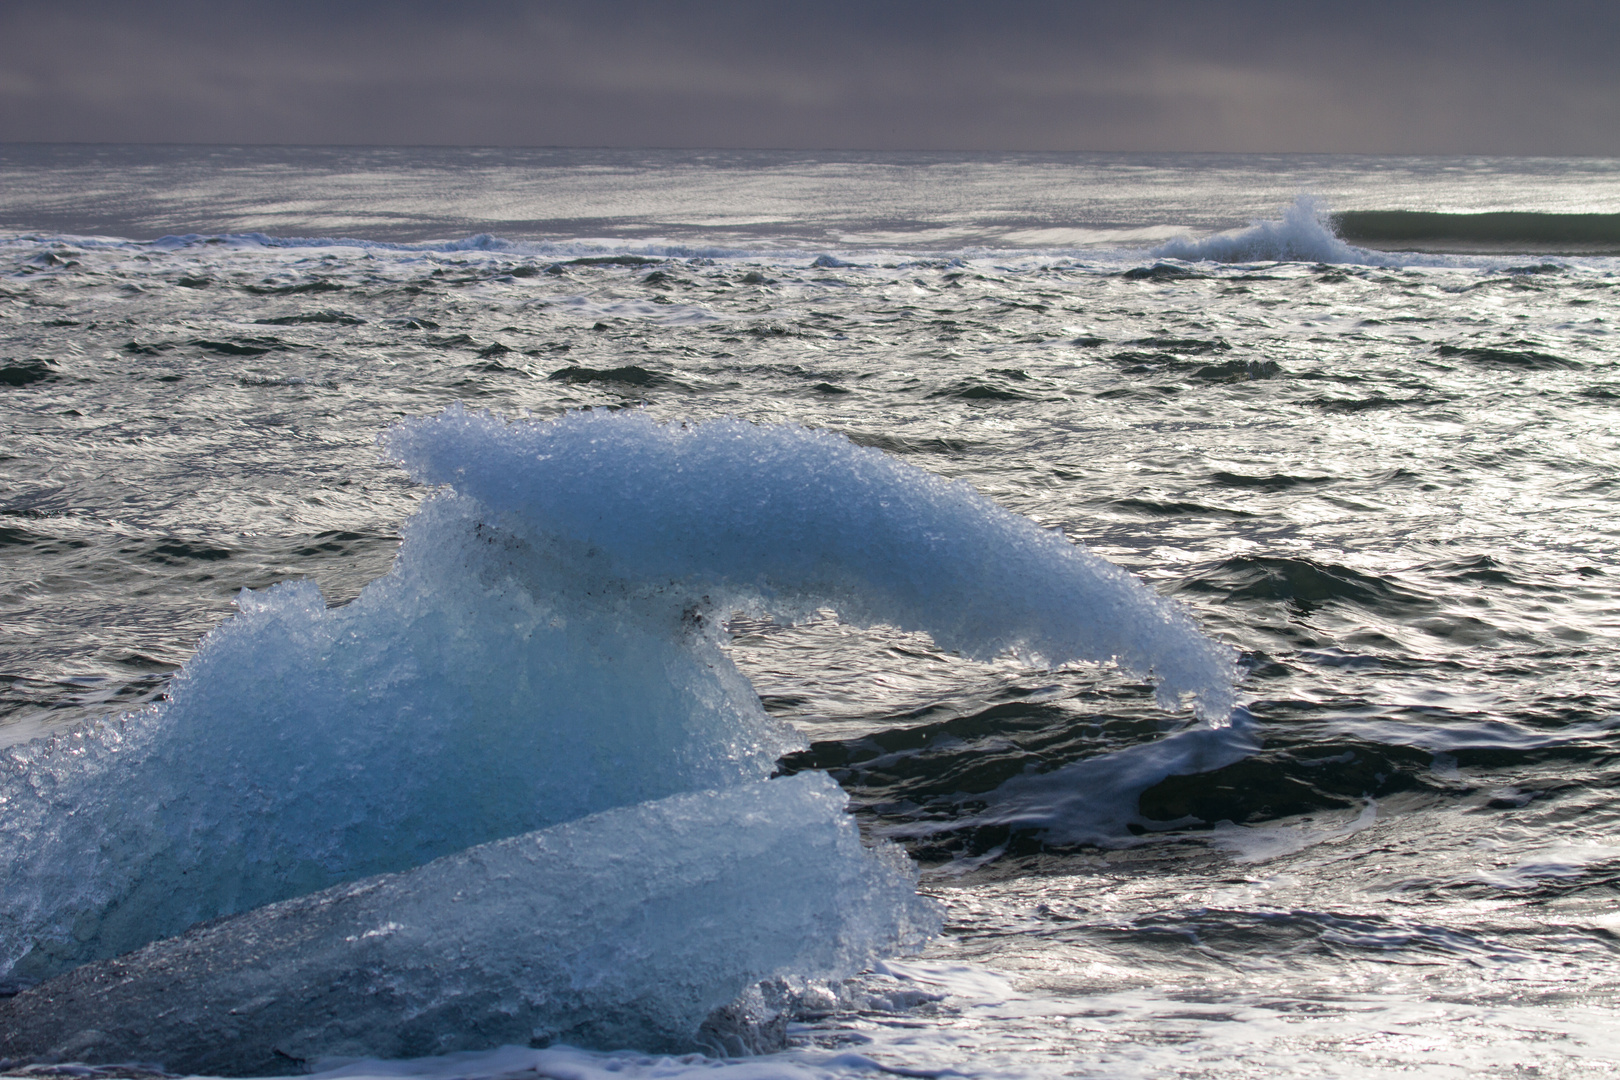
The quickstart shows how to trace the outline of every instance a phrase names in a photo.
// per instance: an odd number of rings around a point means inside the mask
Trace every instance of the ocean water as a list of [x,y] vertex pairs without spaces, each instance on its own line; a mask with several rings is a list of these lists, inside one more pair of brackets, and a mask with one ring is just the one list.
[[0,147],[0,933],[0,1056],[157,1064],[181,1072],[463,1077],[708,1076],[1596,1076],[1620,1063],[1617,549],[1620,162],[1591,160],[769,154],[298,148]]

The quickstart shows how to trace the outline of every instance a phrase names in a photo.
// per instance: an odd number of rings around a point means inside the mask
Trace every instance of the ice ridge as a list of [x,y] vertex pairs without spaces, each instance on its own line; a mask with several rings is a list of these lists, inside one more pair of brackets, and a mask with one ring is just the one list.
[[1233,651],[1206,638],[1179,606],[1150,592],[1128,573],[1050,530],[1002,509],[967,485],[934,476],[832,433],[791,426],[764,427],[733,419],[697,424],[662,424],[638,413],[577,412],[552,423],[513,423],[454,407],[437,417],[404,422],[386,433],[383,444],[421,483],[447,484],[491,510],[516,535],[546,535],[588,552],[609,578],[666,582],[725,610],[767,607],[779,615],[831,605],[847,621],[926,631],[942,646],[981,659],[1012,651],[1042,665],[1104,660],[1156,680],[1160,704],[1176,709],[1186,697],[1201,717],[1219,723],[1232,709]]

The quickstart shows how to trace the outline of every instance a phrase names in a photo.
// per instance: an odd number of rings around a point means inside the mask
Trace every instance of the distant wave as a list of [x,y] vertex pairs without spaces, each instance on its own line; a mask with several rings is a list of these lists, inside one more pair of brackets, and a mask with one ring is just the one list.
[[187,252],[199,248],[250,250],[348,249],[420,255],[466,255],[567,264],[575,262],[693,260],[738,261],[811,269],[867,269],[894,259],[900,264],[989,259],[1021,261],[1060,258],[1107,266],[1119,261],[1139,259],[1144,250],[1156,258],[1218,263],[1299,262],[1376,266],[1494,266],[1501,256],[1620,257],[1620,214],[1564,214],[1524,212],[1465,214],[1399,210],[1333,211],[1313,196],[1301,196],[1277,217],[1211,235],[1174,237],[1152,248],[1056,243],[1045,245],[1012,244],[927,250],[902,244],[880,248],[850,247],[833,254],[820,247],[722,247],[651,238],[572,237],[549,240],[512,239],[490,233],[419,241],[386,241],[347,236],[275,236],[263,233],[176,234],[145,241],[120,237],[35,233],[0,235],[0,245],[64,245],[87,251]]
[[1334,212],[1329,219],[1339,239],[1376,247],[1423,251],[1490,254],[1620,255],[1620,214],[1574,214],[1527,212],[1447,213],[1399,210]]
[[1178,238],[1153,249],[1154,256],[1189,261],[1241,262],[1300,261],[1378,265],[1391,261],[1387,255],[1352,246],[1335,233],[1330,216],[1316,199],[1303,195],[1286,210],[1282,219],[1258,221],[1247,227],[1200,238]]
[[1367,265],[1404,265],[1433,263],[1444,255],[1620,255],[1620,214],[1564,214],[1529,212],[1498,212],[1467,214],[1398,210],[1330,212],[1314,197],[1302,196],[1277,220],[1257,221],[1246,227],[1199,238],[1176,238],[1152,250],[1155,256],[1197,262],[1303,261]]

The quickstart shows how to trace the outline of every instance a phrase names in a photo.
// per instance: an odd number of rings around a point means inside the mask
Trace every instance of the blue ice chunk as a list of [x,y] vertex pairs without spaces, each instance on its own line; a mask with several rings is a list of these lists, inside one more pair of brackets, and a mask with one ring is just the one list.
[[151,1060],[183,1074],[264,1075],[296,1061],[336,1056],[415,1057],[516,1043],[681,1052],[697,1049],[703,1019],[759,980],[786,973],[820,980],[847,977],[887,955],[920,945],[940,929],[940,906],[915,893],[915,870],[897,847],[864,848],[839,786],[824,774],[808,773],[714,792],[691,793],[615,810],[453,854],[407,872],[369,878],[215,922],[108,963],[90,965],[0,1004],[0,1059],[60,1058],[92,1064]]
[[833,605],[847,620],[927,631],[946,647],[984,658],[1011,650],[1039,663],[1106,659],[1159,680],[1159,700],[1172,707],[1187,697],[1212,722],[1230,710],[1233,653],[1203,637],[1181,609],[1098,557],[954,484],[828,433],[731,421],[665,426],[637,413],[571,415],[555,422],[511,424],[456,408],[390,431],[385,444],[425,484],[449,484],[411,519],[395,567],[344,608],[328,609],[314,585],[293,582],[241,597],[241,614],[213,631],[171,684],[170,701],[94,730],[10,750],[0,761],[0,977],[34,980],[180,932],[190,925],[370,875],[406,870],[463,848],[678,792],[732,787],[761,779],[799,738],[765,716],[756,695],[722,650],[720,620],[738,608],[793,616]]
[[447,485],[479,501],[516,535],[552,538],[590,556],[604,579],[659,582],[737,609],[765,607],[780,614],[832,605],[846,621],[926,631],[942,646],[981,659],[1012,651],[1043,665],[1104,660],[1157,680],[1160,703],[1173,709],[1188,695],[1200,716],[1219,723],[1231,710],[1236,654],[1204,636],[1178,605],[1153,593],[1126,571],[978,494],[970,485],[934,476],[832,433],[791,426],[761,426],[734,419],[698,424],[662,424],[640,413],[577,412],[550,423],[511,423],[455,406],[437,417],[404,422],[384,434],[383,445],[423,483]]
[[241,596],[239,615],[216,628],[170,684],[169,701],[90,731],[11,749],[0,760],[0,975],[35,981],[89,959],[112,956],[193,924],[367,875],[405,869],[462,848],[647,799],[762,779],[800,738],[765,715],[751,686],[720,649],[716,637],[689,624],[667,596],[595,595],[563,567],[533,557],[517,539],[484,526],[482,509],[465,499],[437,498],[410,521],[396,566],[347,606],[328,609],[314,583],[291,582]]

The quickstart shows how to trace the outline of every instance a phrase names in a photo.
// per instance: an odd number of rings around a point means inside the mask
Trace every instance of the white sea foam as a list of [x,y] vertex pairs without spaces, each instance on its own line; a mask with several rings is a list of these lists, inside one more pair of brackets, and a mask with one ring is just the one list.
[[1196,239],[1180,238],[1165,242],[1152,251],[1155,256],[1195,262],[1204,261],[1231,263],[1271,261],[1301,261],[1369,265],[1387,265],[1405,260],[1387,253],[1372,251],[1347,244],[1334,233],[1325,208],[1310,196],[1300,196],[1284,213],[1282,219],[1254,221],[1250,226]]
[[1620,857],[1620,847],[1607,844],[1556,844],[1522,857],[1514,865],[1500,868],[1482,867],[1477,873],[1477,880],[1506,889],[1530,889],[1549,881],[1577,879],[1590,872],[1592,865],[1610,863]]
[[1216,823],[1210,835],[1210,846],[1229,853],[1237,864],[1255,864],[1290,855],[1317,845],[1339,843],[1372,826],[1379,820],[1375,801],[1368,798],[1356,815],[1308,823],[1302,822],[1279,825],[1240,825],[1229,821]]

